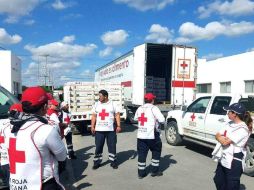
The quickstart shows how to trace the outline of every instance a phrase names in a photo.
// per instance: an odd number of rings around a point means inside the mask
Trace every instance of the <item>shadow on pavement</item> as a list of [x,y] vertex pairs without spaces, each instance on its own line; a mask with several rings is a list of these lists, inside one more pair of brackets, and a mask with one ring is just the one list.
[[68,159],[67,161],[66,172],[65,170],[61,176],[60,175],[60,180],[66,189],[70,190],[81,189],[85,187],[92,185],[88,183],[80,184],[77,188],[73,186],[73,184],[80,180],[85,178],[87,176],[83,174],[88,165],[88,161],[85,160],[87,160],[93,155],[92,153],[88,153],[86,152],[95,146],[88,146],[88,147],[78,150],[75,151],[77,158],[78,159]]
[[81,190],[87,187],[92,186],[92,184],[88,183],[83,183],[79,185],[78,185],[76,189],[79,190]]
[[178,162],[176,160],[172,159],[171,160],[172,155],[164,155],[166,156],[161,157],[160,164],[160,169],[162,172],[169,168],[171,164],[175,164]]
[[184,142],[183,146],[185,146],[185,148],[196,152],[200,154],[204,155],[210,158],[211,158],[211,154],[213,150],[211,148],[197,144],[191,142],[185,141]]
[[[162,157],[161,156],[160,163],[160,171],[163,172],[167,170],[170,166],[172,164],[176,164],[177,162],[176,160],[172,159],[171,160],[172,155],[166,155]],[[148,165],[146,169],[147,174],[150,173],[151,167],[151,165],[148,161],[147,164]]]
[[121,133],[123,133],[132,132],[136,130],[137,128],[135,125],[131,124],[121,123],[122,127],[121,125],[122,129]]
[[123,151],[118,153],[117,155],[117,159],[118,165],[120,165],[127,161],[127,160],[131,159],[135,159],[136,155],[137,157],[137,152],[134,150],[129,150],[127,151]]

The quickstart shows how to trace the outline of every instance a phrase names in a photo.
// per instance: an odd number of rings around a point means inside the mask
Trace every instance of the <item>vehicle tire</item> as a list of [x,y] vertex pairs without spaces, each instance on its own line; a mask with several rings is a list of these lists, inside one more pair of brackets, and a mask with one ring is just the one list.
[[166,127],[165,128],[165,136],[168,143],[169,144],[175,146],[180,145],[182,142],[182,138],[178,132],[178,130],[177,123],[175,121],[171,121],[169,122],[168,122]]
[[249,138],[248,142],[247,143],[247,154],[245,162],[246,164],[244,173],[249,176],[254,176],[254,138]]

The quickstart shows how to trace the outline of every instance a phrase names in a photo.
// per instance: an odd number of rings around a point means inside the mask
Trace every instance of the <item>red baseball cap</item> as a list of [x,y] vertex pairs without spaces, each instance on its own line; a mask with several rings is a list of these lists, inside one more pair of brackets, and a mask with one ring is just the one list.
[[47,102],[48,101],[48,97],[46,91],[42,88],[38,86],[34,87],[30,87],[25,90],[22,95],[21,102],[26,102],[26,101],[31,103],[32,105],[33,106],[42,105],[42,104]]
[[15,110],[13,111],[23,112],[22,105],[21,103],[16,103],[12,105],[9,109],[11,111],[12,111]]
[[58,106],[59,103],[54,99],[50,99],[52,100],[49,100],[49,105],[53,105]]
[[151,93],[146,93],[148,94],[145,94],[144,98],[147,100],[153,100],[157,97]]
[[47,94],[46,92],[48,99],[49,100],[50,100],[54,99],[52,94],[48,92]]

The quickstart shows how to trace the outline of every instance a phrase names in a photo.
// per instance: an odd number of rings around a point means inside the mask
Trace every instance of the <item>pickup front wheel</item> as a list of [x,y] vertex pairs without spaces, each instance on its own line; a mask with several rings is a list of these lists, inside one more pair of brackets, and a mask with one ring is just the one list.
[[181,144],[182,140],[182,138],[178,132],[178,130],[177,123],[175,121],[171,121],[167,123],[167,125],[165,129],[165,136],[168,143],[169,144],[174,146],[179,145]]
[[249,176],[254,176],[254,140],[253,138],[249,138],[248,142],[247,143],[247,154],[245,162],[246,164],[244,173]]

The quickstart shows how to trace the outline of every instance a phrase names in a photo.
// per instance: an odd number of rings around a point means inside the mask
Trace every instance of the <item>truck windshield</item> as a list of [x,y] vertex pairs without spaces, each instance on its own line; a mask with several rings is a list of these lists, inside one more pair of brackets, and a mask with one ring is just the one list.
[[0,119],[4,119],[8,117],[8,112],[11,105],[15,103],[18,103],[18,101],[15,96],[2,87],[0,85]]

